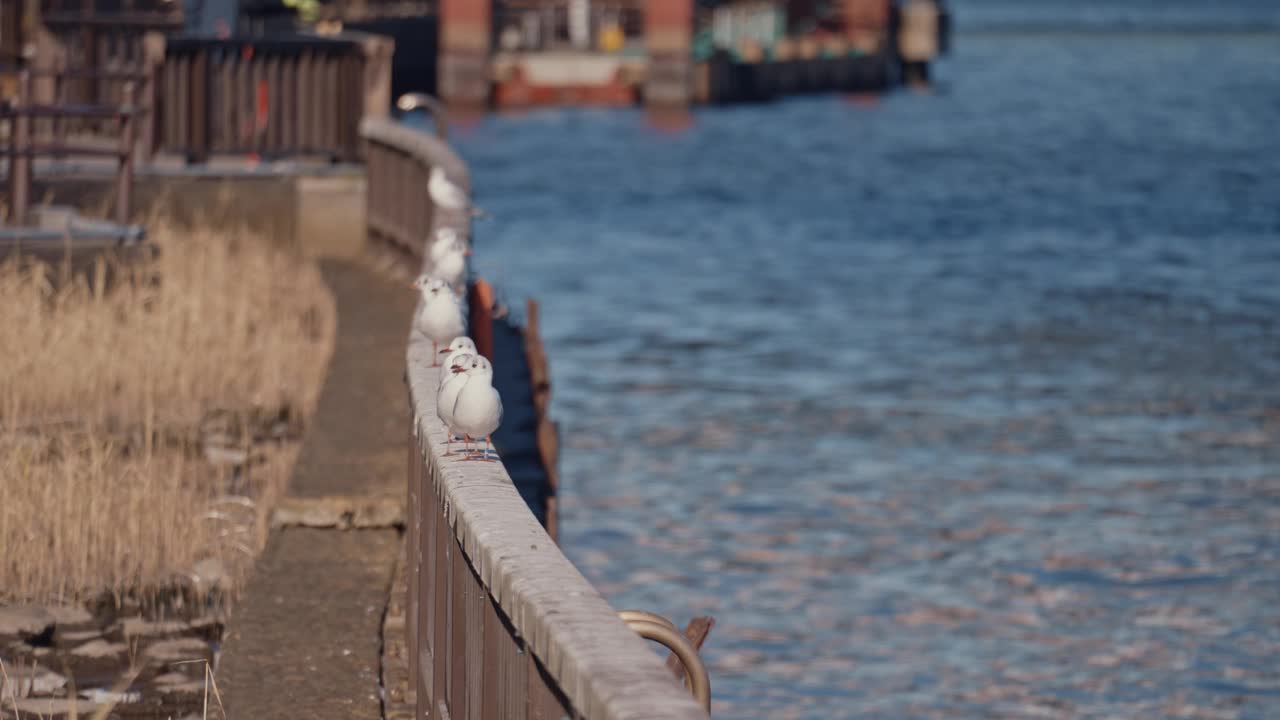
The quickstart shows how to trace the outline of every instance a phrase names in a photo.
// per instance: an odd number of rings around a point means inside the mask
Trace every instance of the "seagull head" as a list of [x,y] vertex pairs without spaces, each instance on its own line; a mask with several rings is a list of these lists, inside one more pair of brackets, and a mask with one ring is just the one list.
[[441,354],[451,353],[455,351],[465,350],[474,354],[477,348],[473,340],[467,336],[458,336],[451,341],[448,347],[440,350]]
[[465,367],[465,372],[472,377],[486,379],[491,381],[493,376],[493,369],[488,359],[480,355],[475,355]]
[[430,253],[433,260],[439,262],[448,254],[455,253],[465,256],[471,256],[470,249],[454,228],[445,227],[437,230],[435,243],[431,245]]
[[468,372],[475,355],[467,352],[463,352],[458,354],[452,358],[449,364],[448,372],[454,375],[462,374]]
[[448,295],[449,287],[444,281],[433,278],[426,274],[422,274],[410,286],[419,291],[425,300],[430,300],[441,295],[443,293]]

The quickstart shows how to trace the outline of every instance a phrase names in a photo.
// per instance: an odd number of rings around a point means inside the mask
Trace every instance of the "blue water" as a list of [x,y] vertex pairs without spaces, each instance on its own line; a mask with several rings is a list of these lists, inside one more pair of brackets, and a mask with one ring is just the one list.
[[[679,620],[711,613],[718,623],[706,647],[718,717],[1280,717],[1280,9],[1275,2],[1020,2],[955,2],[961,31],[933,94],[897,93],[870,107],[833,97],[701,112],[682,134],[652,131],[638,112],[550,111],[490,119],[456,136],[491,220],[477,224],[477,268],[515,299],[538,297],[554,378],[554,412],[564,428],[562,546],[616,606],[649,609]],[[1153,32],[1113,32],[1115,23],[1147,20]]]

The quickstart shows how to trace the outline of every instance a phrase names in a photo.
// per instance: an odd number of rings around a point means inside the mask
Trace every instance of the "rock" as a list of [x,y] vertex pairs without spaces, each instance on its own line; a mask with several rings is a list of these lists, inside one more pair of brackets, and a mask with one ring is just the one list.
[[207,591],[220,587],[227,582],[227,574],[223,562],[218,558],[206,558],[195,563],[190,573],[190,577],[197,588]]
[[16,694],[24,696],[29,695],[49,695],[66,686],[68,678],[38,665],[25,668],[20,667],[11,677],[17,687]]
[[168,621],[148,621],[140,617],[125,618],[121,623],[123,633],[126,638],[135,637],[149,637],[179,634],[189,629],[188,623],[174,620]]
[[100,630],[84,630],[86,631],[60,632],[59,637],[62,642],[69,643],[77,643],[101,637],[102,633]]
[[126,644],[116,643],[110,643],[101,639],[96,639],[72,649],[70,653],[74,656],[88,658],[98,658],[111,657],[120,654],[128,650]]
[[80,693],[81,697],[97,704],[112,705],[141,702],[142,696],[140,692],[116,692],[100,689],[90,689]]
[[171,672],[155,678],[154,683],[160,692],[171,693],[181,693],[200,692],[204,690],[204,683],[180,673]]
[[46,608],[35,606],[10,606],[0,608],[0,635],[15,635],[25,639],[42,635],[50,631],[55,623],[54,615]]
[[97,710],[97,706],[86,701],[76,698],[22,698],[6,703],[5,708],[15,708],[20,715],[24,714],[43,718],[60,715],[68,715],[74,713],[81,717],[89,716]]
[[207,462],[216,466],[236,466],[246,464],[249,455],[247,450],[207,444],[204,448],[204,456]]
[[158,642],[146,648],[144,655],[153,660],[164,662],[171,662],[185,660],[206,660],[209,654],[209,645],[203,640],[196,638],[180,638]]
[[399,499],[338,496],[315,498],[282,498],[272,515],[271,524],[273,528],[296,526],[347,529],[361,529],[395,527],[403,527],[405,514],[403,501]]
[[93,616],[89,611],[82,607],[76,606],[50,606],[45,608],[52,616],[55,624],[62,625],[77,625],[89,623],[93,620]]

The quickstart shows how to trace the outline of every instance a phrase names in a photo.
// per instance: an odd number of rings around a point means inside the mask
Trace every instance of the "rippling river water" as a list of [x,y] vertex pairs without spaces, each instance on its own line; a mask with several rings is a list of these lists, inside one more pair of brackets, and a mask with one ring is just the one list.
[[[655,133],[637,112],[552,111],[488,120],[457,138],[490,219],[477,224],[477,268],[511,294],[540,299],[563,431],[563,547],[616,606],[650,609],[680,620],[711,613],[719,622],[706,648],[719,717],[1275,717],[1280,710],[1280,33],[1275,2],[956,3],[961,29],[935,94],[897,93],[870,107],[833,97],[701,112],[683,134]],[[1088,31],[1110,18],[1157,30],[1133,34]],[[1076,24],[1072,33],[1047,29],[1062,19]],[[1248,33],[1221,30],[1262,24],[1273,29]]]

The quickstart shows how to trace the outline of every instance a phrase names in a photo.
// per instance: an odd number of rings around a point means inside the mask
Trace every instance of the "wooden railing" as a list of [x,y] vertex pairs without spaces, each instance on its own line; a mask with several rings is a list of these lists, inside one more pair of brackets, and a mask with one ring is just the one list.
[[[416,681],[417,717],[488,718],[587,718],[609,720],[637,718],[707,718],[706,714],[643,641],[571,564],[530,511],[501,464],[444,458],[445,431],[435,412],[438,371],[430,340],[410,339],[407,357],[412,428],[409,463],[408,584],[409,588],[407,634],[411,672]],[[431,208],[424,181],[431,167],[442,167],[453,182],[468,187],[466,167],[441,139],[385,119],[363,122],[362,133],[368,147],[368,232],[420,260],[435,230],[448,226],[469,237],[470,212]]]

